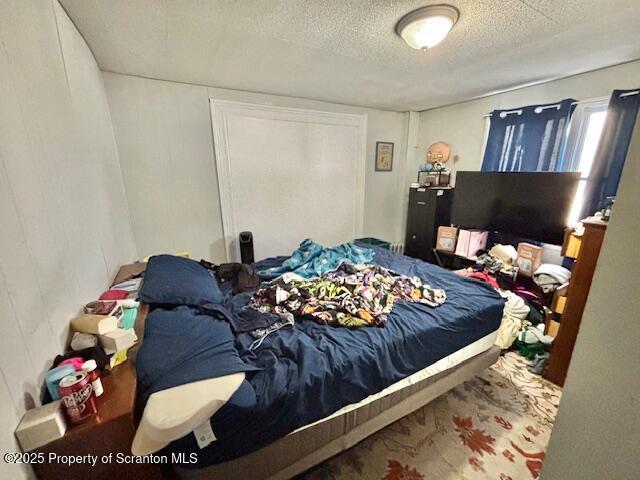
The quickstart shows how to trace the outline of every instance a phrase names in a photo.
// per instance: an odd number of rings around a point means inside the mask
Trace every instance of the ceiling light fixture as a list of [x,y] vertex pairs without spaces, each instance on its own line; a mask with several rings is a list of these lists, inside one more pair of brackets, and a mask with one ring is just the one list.
[[415,49],[428,50],[441,42],[447,35],[459,18],[459,12],[455,7],[448,5],[431,5],[413,11],[403,17],[396,26],[396,33],[411,47]]

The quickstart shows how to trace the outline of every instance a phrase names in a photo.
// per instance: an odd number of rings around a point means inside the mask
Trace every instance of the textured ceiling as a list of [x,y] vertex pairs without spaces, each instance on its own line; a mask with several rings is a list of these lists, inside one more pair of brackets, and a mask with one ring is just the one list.
[[460,20],[445,41],[427,53],[411,49],[394,33],[394,25],[405,13],[424,5],[438,2],[402,0],[60,0],[90,46],[103,70],[154,78],[402,111],[426,109],[457,102],[532,83],[559,78],[640,58],[639,0],[449,0],[461,12]]

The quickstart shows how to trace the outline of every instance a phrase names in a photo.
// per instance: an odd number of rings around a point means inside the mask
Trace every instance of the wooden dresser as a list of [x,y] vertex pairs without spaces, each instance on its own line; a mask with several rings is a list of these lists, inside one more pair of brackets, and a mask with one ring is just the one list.
[[[543,377],[558,385],[563,386],[580,326],[582,316],[591,286],[593,276],[603,241],[606,232],[607,222],[595,219],[587,219],[582,221],[585,229],[580,241],[580,245],[572,271],[572,275],[568,287],[558,331],[552,347],[550,359],[543,373]],[[563,250],[567,249],[567,238]]]

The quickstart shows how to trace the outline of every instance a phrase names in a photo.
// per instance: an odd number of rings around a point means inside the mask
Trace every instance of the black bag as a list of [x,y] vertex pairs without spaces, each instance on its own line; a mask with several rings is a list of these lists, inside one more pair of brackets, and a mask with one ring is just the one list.
[[201,259],[200,264],[214,272],[216,278],[221,285],[231,281],[233,293],[240,293],[257,288],[261,282],[260,277],[256,274],[251,266],[247,264],[237,263],[229,263],[216,265]]

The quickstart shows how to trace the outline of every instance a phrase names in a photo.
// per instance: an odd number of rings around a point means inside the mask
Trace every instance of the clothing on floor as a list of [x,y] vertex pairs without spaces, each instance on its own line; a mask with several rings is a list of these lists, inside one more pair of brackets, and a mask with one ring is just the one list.
[[274,279],[287,272],[293,272],[304,278],[310,278],[319,277],[328,272],[335,270],[342,264],[346,262],[357,264],[367,263],[372,261],[374,254],[372,249],[360,247],[352,243],[347,243],[330,248],[326,248],[310,239],[306,239],[300,244],[299,248],[292,253],[291,257],[278,266],[256,272],[263,278]]
[[536,374],[541,375],[550,357],[550,352],[543,352],[541,353],[537,353],[534,357],[531,364],[527,368],[530,372]]
[[[494,275],[500,274],[508,278],[515,280],[519,269],[513,265],[509,256],[511,251],[506,247],[514,248],[510,246],[496,245],[491,250],[489,253],[484,253],[478,256],[475,267],[476,270],[482,270]],[[496,249],[496,247],[502,247],[500,248]]]
[[511,245],[507,244],[505,245],[497,243],[488,252],[491,256],[500,260],[505,264],[513,264],[517,257],[517,250]]
[[530,360],[534,359],[537,354],[545,353],[545,345],[541,342],[532,343],[528,343],[515,339],[514,345],[520,355]]
[[494,274],[500,271],[504,264],[502,260],[487,253],[484,253],[477,257],[476,266],[489,272]]
[[446,301],[445,290],[435,289],[423,284],[416,276],[412,278],[396,274],[378,265],[367,264],[355,265],[344,262],[337,270],[329,272],[317,279],[305,280],[276,281],[267,287],[258,290],[251,300],[250,306],[260,312],[266,313],[308,315],[318,323],[327,325],[353,327],[372,326],[382,326],[396,301],[403,300],[425,304],[435,308]]
[[560,286],[568,282],[571,276],[571,271],[561,266],[552,264],[542,264],[534,273],[533,278],[534,282],[541,288],[544,293],[550,293]]
[[525,319],[533,325],[537,325],[544,322],[544,318],[543,314],[540,310],[540,307],[533,302],[525,299],[525,303],[529,306],[529,313]]
[[521,331],[519,334],[518,339],[523,342],[530,344],[541,342],[545,345],[549,345],[553,342],[554,338],[550,336],[544,334],[544,325],[532,326],[527,324]]
[[515,294],[521,297],[526,300],[526,301],[535,305],[544,305],[544,301],[541,295],[537,292],[531,290],[524,286],[515,284],[511,289]]
[[504,307],[502,320],[495,343],[503,349],[509,348],[517,338],[519,332],[523,326],[523,322],[528,316],[530,311],[530,307],[526,305],[524,300],[510,291],[500,291],[500,293],[506,301]]
[[473,278],[482,281],[486,282],[494,288],[498,289],[498,283],[495,277],[485,270],[481,271],[473,271],[464,273],[463,275],[469,278]]

